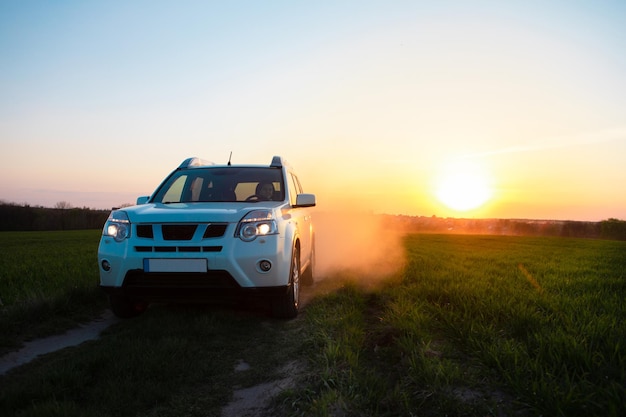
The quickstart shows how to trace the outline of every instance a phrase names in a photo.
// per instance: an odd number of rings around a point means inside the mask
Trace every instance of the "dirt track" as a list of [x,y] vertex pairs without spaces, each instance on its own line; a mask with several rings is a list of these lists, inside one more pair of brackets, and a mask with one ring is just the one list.
[[[63,334],[40,339],[25,343],[24,347],[18,351],[10,353],[0,358],[0,375],[4,374],[13,368],[27,363],[39,356],[72,346],[78,345],[86,341],[97,339],[103,330],[120,320],[114,316],[110,310],[106,310],[101,317],[89,323],[82,325]],[[251,387],[234,391],[233,400],[222,409],[222,417],[253,417],[263,415],[263,410],[272,398],[284,390],[294,386],[294,377],[301,368],[297,362],[288,362],[279,371],[279,375],[284,375],[281,379],[267,382]],[[244,372],[250,369],[249,365],[242,360],[234,367],[234,372]],[[305,296],[303,305],[309,300]]]
[[0,358],[0,375],[4,374],[13,368],[27,363],[34,359],[38,356],[59,350],[68,347],[78,345],[89,340],[97,339],[102,331],[119,320],[107,309],[104,314],[99,318],[89,323],[80,326],[65,333],[40,339],[25,343],[24,347],[18,351],[8,353]]

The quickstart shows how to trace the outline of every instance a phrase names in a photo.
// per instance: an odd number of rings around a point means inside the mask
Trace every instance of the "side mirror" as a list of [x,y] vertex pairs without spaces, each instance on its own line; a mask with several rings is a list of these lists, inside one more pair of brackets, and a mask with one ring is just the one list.
[[312,207],[316,205],[316,198],[314,194],[298,194],[296,198],[296,203],[294,207]]
[[136,203],[138,205],[146,204],[149,200],[150,197],[148,196],[140,196],[142,197],[138,197]]

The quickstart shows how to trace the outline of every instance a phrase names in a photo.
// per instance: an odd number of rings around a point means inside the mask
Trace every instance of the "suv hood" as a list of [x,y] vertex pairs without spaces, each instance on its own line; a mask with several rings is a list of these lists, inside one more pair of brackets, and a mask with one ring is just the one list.
[[126,212],[131,223],[180,223],[195,222],[199,223],[216,222],[220,222],[237,223],[249,212],[254,210],[265,209],[273,210],[281,204],[280,201],[268,204],[214,203],[195,203],[147,204],[129,207],[120,210]]

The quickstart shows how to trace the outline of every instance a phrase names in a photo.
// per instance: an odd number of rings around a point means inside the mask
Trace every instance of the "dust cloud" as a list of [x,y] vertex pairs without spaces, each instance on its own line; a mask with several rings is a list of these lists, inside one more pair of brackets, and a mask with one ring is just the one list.
[[319,283],[329,277],[349,279],[366,286],[373,286],[402,269],[405,264],[405,252],[402,243],[402,233],[384,222],[384,216],[372,214],[355,212],[330,212],[326,211],[314,213],[316,244],[316,265],[315,282]]

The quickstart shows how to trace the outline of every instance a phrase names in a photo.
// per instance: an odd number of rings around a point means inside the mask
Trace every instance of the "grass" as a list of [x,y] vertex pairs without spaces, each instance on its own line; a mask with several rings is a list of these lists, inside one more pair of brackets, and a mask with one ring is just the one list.
[[[275,376],[277,368],[284,363],[285,356],[294,356],[288,344],[283,346],[283,339],[290,335],[290,322],[260,322],[258,315],[246,310],[233,311],[200,307],[157,306],[136,319],[125,321],[108,329],[99,341],[88,342],[78,347],[66,349],[30,363],[0,379],[0,408],[18,416],[46,416],[50,415],[81,416],[219,416],[222,406],[228,402],[235,386],[249,386]],[[252,367],[249,371],[237,373],[232,370],[241,359]]]
[[0,289],[3,303],[7,306],[62,294],[69,288],[84,288],[98,283],[97,254],[98,240],[101,232],[97,230],[84,230],[80,231],[44,232],[0,232],[1,259],[0,257],[0,268],[2,279]]
[[[623,301],[626,287],[626,242],[549,238],[442,235],[410,235],[405,238],[406,264],[400,272],[382,279],[377,286],[363,285],[361,274],[348,270],[326,277],[299,319],[288,322],[271,320],[263,309],[210,306],[155,306],[136,319],[123,321],[107,330],[101,339],[53,353],[0,377],[0,409],[17,416],[131,416],[220,415],[221,407],[229,401],[234,387],[245,387],[280,377],[276,370],[292,359],[307,365],[295,387],[280,394],[267,415],[300,416],[436,416],[539,415],[562,416],[620,416],[626,412],[626,305]],[[252,365],[250,371],[232,371],[240,359]],[[95,269],[95,235],[92,254],[84,267]],[[51,288],[56,297],[64,293],[61,282]],[[25,303],[18,296],[15,304]]]
[[98,287],[97,250],[98,240],[101,233],[98,229],[75,231],[49,232],[0,232],[0,354],[19,346],[22,341],[61,332],[81,322],[87,321],[102,313],[106,307],[106,299]]
[[622,242],[567,239],[444,235],[410,235],[405,242],[408,262],[405,269],[375,290],[364,289],[353,276],[347,278],[348,284],[330,295],[318,298],[307,310],[307,328],[311,336],[311,354],[316,369],[303,390],[285,395],[282,405],[289,404],[284,414],[326,416],[342,413],[346,415],[494,415],[617,416],[626,413],[626,325],[620,317],[626,317],[625,291],[626,245]]

